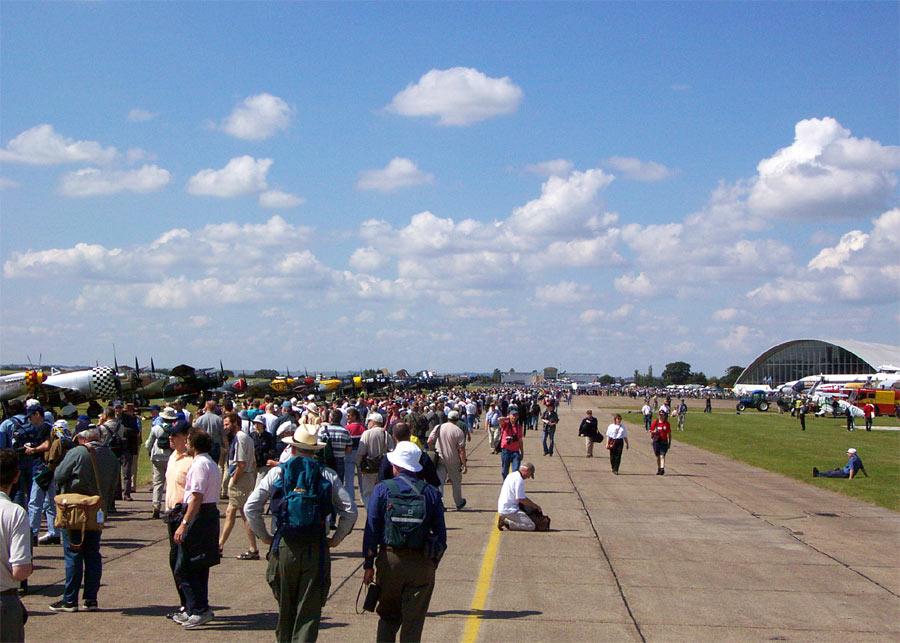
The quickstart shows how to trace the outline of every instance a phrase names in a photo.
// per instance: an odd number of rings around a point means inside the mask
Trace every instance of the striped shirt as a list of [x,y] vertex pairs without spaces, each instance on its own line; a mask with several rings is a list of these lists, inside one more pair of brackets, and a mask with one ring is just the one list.
[[352,447],[353,444],[350,432],[345,428],[339,425],[323,424],[319,431],[319,437],[321,440],[326,432],[330,441],[335,458],[342,458],[345,456],[347,447]]

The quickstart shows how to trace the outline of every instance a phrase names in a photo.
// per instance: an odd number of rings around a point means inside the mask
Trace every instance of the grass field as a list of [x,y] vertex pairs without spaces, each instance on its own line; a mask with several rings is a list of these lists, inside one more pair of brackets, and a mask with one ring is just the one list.
[[[687,415],[685,432],[673,431],[674,439],[771,471],[894,510],[900,510],[900,431],[864,431],[864,422],[858,421],[856,432],[848,433],[844,417],[838,419],[807,417],[805,433],[799,429],[799,421],[787,414],[779,415],[777,411],[759,412],[752,410],[737,414],[732,403],[719,402],[711,414],[702,414],[702,403],[694,401],[693,411]],[[855,447],[870,477],[861,476],[852,480],[811,477],[813,466],[823,470],[844,466],[847,460],[846,449]],[[617,398],[602,398],[601,405],[604,411],[620,406],[627,422],[641,424],[638,407]],[[875,419],[875,427],[900,427],[900,421],[891,416]]]

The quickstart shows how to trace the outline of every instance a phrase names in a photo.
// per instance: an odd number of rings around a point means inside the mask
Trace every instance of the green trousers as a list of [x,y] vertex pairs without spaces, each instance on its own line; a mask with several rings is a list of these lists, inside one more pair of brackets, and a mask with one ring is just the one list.
[[435,564],[422,552],[406,551],[400,552],[386,551],[383,547],[375,560],[376,582],[382,589],[376,611],[379,616],[377,635],[377,642],[395,642],[399,630],[400,642],[414,642],[421,641],[424,622],[434,587],[435,579]]
[[278,551],[272,551],[269,559],[266,578],[279,605],[279,615],[275,638],[279,643],[290,642],[311,642],[317,640],[322,609],[326,601],[330,587],[330,558],[327,546],[319,539],[281,539]]

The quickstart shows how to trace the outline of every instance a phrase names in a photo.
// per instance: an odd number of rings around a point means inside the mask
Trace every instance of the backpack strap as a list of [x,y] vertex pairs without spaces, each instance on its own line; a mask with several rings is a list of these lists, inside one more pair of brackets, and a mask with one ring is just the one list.
[[86,445],[92,464],[92,466],[95,478],[95,484],[97,488],[97,494],[101,499],[101,505],[105,507],[105,502],[101,488],[99,482],[99,475],[94,452],[92,447]]

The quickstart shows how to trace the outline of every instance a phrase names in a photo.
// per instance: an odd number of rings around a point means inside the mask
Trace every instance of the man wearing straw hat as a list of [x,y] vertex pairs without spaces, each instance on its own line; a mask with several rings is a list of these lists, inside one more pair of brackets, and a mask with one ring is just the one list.
[[[272,545],[266,577],[280,606],[276,635],[277,641],[313,641],[317,639],[321,614],[330,586],[330,549],[337,546],[351,531],[357,517],[357,510],[334,470],[315,463],[316,452],[325,447],[325,443],[318,441],[318,426],[302,424],[292,434],[281,440],[291,448],[291,458],[277,467],[272,468],[249,497],[244,507],[244,513],[252,530],[263,543]],[[295,535],[294,526],[276,506],[289,494],[297,492],[310,481],[328,497],[324,499],[328,506],[318,508],[316,524],[303,535]],[[278,527],[274,536],[269,533],[262,515],[265,503],[272,498],[272,513],[278,517]],[[338,516],[337,530],[328,538],[326,517],[331,512]],[[297,470],[308,473],[295,476]]]

